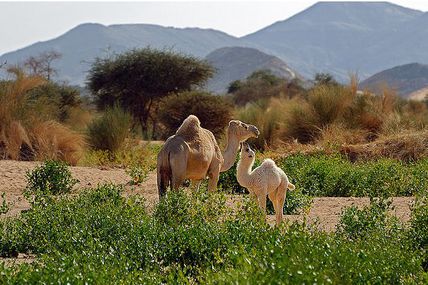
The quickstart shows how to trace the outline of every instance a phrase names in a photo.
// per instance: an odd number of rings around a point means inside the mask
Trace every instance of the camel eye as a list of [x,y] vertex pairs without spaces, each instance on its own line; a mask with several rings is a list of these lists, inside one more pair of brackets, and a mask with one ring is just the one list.
[[249,152],[249,148],[247,148],[246,151]]

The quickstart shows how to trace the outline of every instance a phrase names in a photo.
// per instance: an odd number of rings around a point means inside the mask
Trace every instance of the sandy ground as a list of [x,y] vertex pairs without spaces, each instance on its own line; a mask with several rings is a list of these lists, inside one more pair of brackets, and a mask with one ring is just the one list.
[[[131,186],[127,185],[130,178],[123,169],[112,169],[81,167],[71,167],[73,177],[80,181],[76,186],[80,191],[84,191],[84,187],[93,187],[100,183],[110,182],[118,184],[126,185],[125,196],[132,195],[137,193],[145,196],[147,209],[151,210],[158,201],[158,197],[156,185],[156,172],[150,173],[148,178],[142,185],[136,186]],[[25,175],[27,171],[32,169],[41,163],[35,162],[26,162],[6,160],[0,160],[0,193],[6,193],[6,200],[12,204],[9,212],[5,215],[0,215],[0,218],[17,215],[23,210],[28,209],[30,205],[21,194],[26,185],[26,180]],[[353,205],[361,206],[369,204],[369,198],[337,197],[320,197],[314,199],[313,203],[308,213],[299,215],[286,215],[285,219],[289,221],[301,221],[305,220],[310,224],[316,224],[318,228],[328,231],[333,231],[339,219],[341,211],[346,207]],[[394,212],[392,213],[406,223],[410,218],[410,207],[414,200],[412,197],[397,197],[393,199]],[[13,262],[23,260],[23,262],[30,261],[33,259],[24,255],[13,260]],[[268,216],[268,222],[273,225],[275,220],[274,216]]]

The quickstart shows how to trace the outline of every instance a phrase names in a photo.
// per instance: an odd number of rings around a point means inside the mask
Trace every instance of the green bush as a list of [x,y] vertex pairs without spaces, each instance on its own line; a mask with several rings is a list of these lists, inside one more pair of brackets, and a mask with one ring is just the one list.
[[2,282],[8,284],[36,283],[104,284],[108,283],[123,284],[182,284],[191,283],[214,284],[265,284],[274,281],[279,284],[328,283],[362,284],[375,283],[383,284],[422,283],[424,273],[421,263],[420,251],[410,250],[408,244],[401,239],[401,235],[389,236],[379,235],[353,240],[334,234],[330,234],[295,224],[286,227],[274,228],[267,225],[260,214],[257,206],[251,199],[244,199],[244,205],[233,212],[225,213],[226,198],[220,193],[209,193],[202,191],[191,193],[171,191],[155,209],[153,216],[147,215],[139,197],[126,198],[121,195],[122,188],[112,185],[104,185],[94,189],[88,189],[75,196],[62,196],[43,207],[36,206],[17,217],[0,220],[0,248],[2,256],[12,256],[22,252],[36,253],[36,262],[9,267],[0,262],[0,274]]
[[166,128],[166,133],[168,136],[174,134],[181,124],[189,115],[193,115],[197,116],[201,123],[202,127],[212,131],[215,136],[218,137],[224,133],[224,129],[232,118],[232,111],[233,109],[230,103],[220,96],[216,96],[206,92],[196,91],[192,91],[171,95],[164,99],[159,111],[159,120]]
[[351,163],[347,159],[337,155],[332,156],[321,154],[307,156],[300,154],[286,157],[277,163],[293,180],[293,183],[305,194],[312,196],[355,196],[360,197],[369,196],[374,197],[409,196],[414,195],[422,191],[428,187],[428,173],[426,170],[428,166],[428,160],[426,159],[410,163],[404,163],[396,160],[388,159],[380,159],[375,161]]
[[115,105],[114,107],[106,109],[102,116],[88,125],[88,137],[90,145],[95,149],[104,150],[111,152],[117,151],[124,143],[126,138],[129,137],[132,121],[132,117],[129,113],[122,110],[119,106]]
[[411,241],[415,248],[423,251],[425,256],[423,265],[425,270],[428,270],[428,198],[425,196],[417,197],[416,202],[412,210],[412,214],[410,224],[409,236]]
[[73,179],[70,171],[68,167],[64,162],[58,161],[53,161],[49,160],[45,161],[43,165],[37,167],[33,170],[26,173],[27,185],[24,192],[28,195],[35,195],[39,194],[46,195],[54,195],[70,193],[75,185],[78,181],[75,179]]
[[338,225],[337,226],[337,232],[339,235],[343,235],[352,240],[370,237],[372,234],[381,234],[388,237],[392,235],[398,235],[400,231],[401,226],[397,218],[389,215],[387,211],[391,208],[391,201],[382,199],[371,198],[370,205],[360,209],[358,207],[354,206],[349,207],[342,211],[341,217]]

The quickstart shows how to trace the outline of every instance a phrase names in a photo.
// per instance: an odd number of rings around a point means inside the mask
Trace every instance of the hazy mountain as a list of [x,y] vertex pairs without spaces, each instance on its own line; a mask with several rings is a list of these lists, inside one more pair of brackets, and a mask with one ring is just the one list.
[[379,91],[386,84],[390,87],[394,88],[397,91],[398,95],[406,97],[411,93],[426,87],[428,87],[428,65],[416,63],[407,64],[398,66],[377,73],[372,76],[361,82],[360,87],[363,88],[367,88],[373,91]]
[[210,62],[217,72],[212,79],[207,82],[207,89],[218,93],[222,93],[226,92],[228,86],[232,81],[244,79],[257,70],[269,70],[279,77],[292,79],[299,75],[289,67],[280,59],[274,56],[262,52],[254,48],[236,47],[224,47],[216,50],[207,55],[205,59]]
[[[311,76],[317,72],[329,72],[341,80],[347,80],[349,72],[358,72],[360,78],[365,78],[379,70],[409,62],[426,62],[422,59],[428,58],[428,53],[422,54],[428,49],[424,48],[428,43],[428,36],[422,37],[428,30],[421,19],[426,17],[423,12],[409,9],[385,2],[320,2],[284,21],[283,20],[245,37],[246,40],[256,43],[271,51],[306,76]],[[400,46],[412,46],[411,53]],[[418,31],[417,36],[409,35],[410,30]],[[407,42],[396,45],[402,41],[404,36]]]
[[236,45],[240,45],[243,41],[219,31],[209,29],[189,28],[182,29],[176,28],[142,24],[131,24],[104,26],[99,24],[82,24],[54,39],[43,42],[39,42],[17,51],[5,54],[0,57],[0,62],[7,60],[8,63],[13,64],[23,61],[31,55],[36,55],[44,51],[53,50],[60,52],[63,56],[60,60],[56,61],[55,66],[59,71],[59,79],[63,80],[67,80],[72,84],[77,84],[82,85],[86,77],[85,73],[89,68],[92,61],[98,56],[104,56],[115,53],[119,53],[129,49],[149,46],[153,48],[170,49],[199,57],[204,57],[210,52],[220,47]]
[[254,33],[241,38],[237,38],[216,30],[193,28],[181,29],[154,25],[138,24],[104,26],[97,24],[83,24],[52,40],[37,43],[14,52],[7,53],[0,57],[0,62],[7,61],[12,64],[22,61],[29,56],[53,49],[63,54],[63,58],[55,64],[60,71],[59,78],[68,80],[73,84],[82,84],[86,76],[85,74],[95,57],[139,47],[168,48],[203,58],[211,52],[219,48],[236,46],[256,48],[262,52],[275,56],[307,78],[312,78],[316,72],[329,72],[340,81],[347,81],[350,72],[357,72],[360,79],[364,79],[379,71],[411,62],[428,63],[428,13],[410,9],[386,2],[320,2],[286,20],[277,22]]

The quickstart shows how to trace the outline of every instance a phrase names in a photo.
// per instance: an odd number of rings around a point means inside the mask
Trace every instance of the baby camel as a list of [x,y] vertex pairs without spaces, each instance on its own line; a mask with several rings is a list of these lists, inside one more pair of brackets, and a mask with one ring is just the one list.
[[266,197],[267,195],[272,202],[274,207],[276,218],[276,225],[280,224],[283,218],[283,208],[287,189],[294,190],[295,186],[291,183],[289,181],[283,170],[277,166],[273,160],[269,159],[265,159],[261,165],[253,170],[252,169],[255,159],[255,153],[246,142],[241,145],[240,159],[237,166],[237,179],[239,184],[244,187],[247,188],[251,195],[255,195],[262,210],[266,213]]

